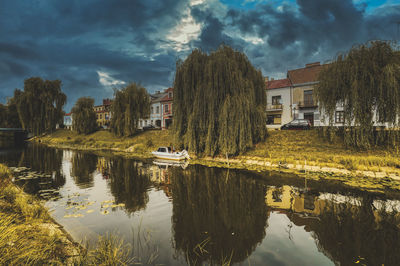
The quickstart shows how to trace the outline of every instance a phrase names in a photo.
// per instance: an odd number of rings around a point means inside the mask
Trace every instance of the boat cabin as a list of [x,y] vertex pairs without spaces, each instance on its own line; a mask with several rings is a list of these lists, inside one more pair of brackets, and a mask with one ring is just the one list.
[[172,153],[172,151],[171,147],[159,147],[157,151],[158,152],[168,153]]

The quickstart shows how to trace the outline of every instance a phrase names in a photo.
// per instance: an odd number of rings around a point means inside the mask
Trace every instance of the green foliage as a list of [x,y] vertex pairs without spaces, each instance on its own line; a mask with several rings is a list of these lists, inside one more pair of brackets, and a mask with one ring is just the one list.
[[117,90],[115,94],[115,99],[112,106],[112,111],[111,128],[114,133],[119,136],[131,136],[137,131],[138,127],[138,123],[140,118],[148,118],[150,111],[150,99],[146,89],[135,83],[131,83],[126,87],[121,90]]
[[9,128],[19,128],[22,126],[21,125],[18,114],[17,107],[16,103],[14,98],[12,98],[8,101],[7,105],[0,104],[0,127]]
[[[374,41],[366,44],[353,47],[347,54],[340,54],[333,63],[321,71],[319,79],[320,81],[315,90],[316,96],[320,104],[320,108],[324,109],[328,116],[331,124],[333,123],[337,104],[343,104],[344,108],[345,128],[342,135],[346,145],[363,148],[369,148],[374,145],[381,143],[393,145],[397,141],[390,138],[394,137],[400,140],[399,134],[389,134],[386,137],[374,130],[374,121],[381,123],[387,123],[391,127],[395,127],[399,125],[400,109],[400,53],[392,43],[381,41]],[[377,139],[377,137],[385,137],[382,139]],[[376,117],[373,116],[376,111]]]
[[61,80],[56,80],[52,81],[48,80],[44,80],[39,77],[32,77],[24,81],[24,91],[16,89],[14,92],[14,97],[11,101],[12,105],[15,103],[20,122],[23,128],[30,130],[34,135],[39,135],[45,132],[53,132],[55,129],[57,124],[62,124],[63,114],[62,108],[66,101],[66,95],[61,90]]
[[184,62],[177,62],[174,86],[174,118],[173,129],[176,143],[180,146],[187,148],[192,152],[213,155],[220,153],[237,154],[244,151],[265,138],[266,131],[265,126],[265,107],[266,101],[264,81],[261,72],[256,70],[251,64],[245,55],[226,46],[221,46],[218,50],[208,55],[196,49],[191,54]]
[[95,112],[93,108],[94,104],[94,99],[90,97],[80,97],[77,101],[72,109],[72,121],[73,125],[72,126],[74,130],[81,134],[88,134],[93,132],[97,129],[96,116]]

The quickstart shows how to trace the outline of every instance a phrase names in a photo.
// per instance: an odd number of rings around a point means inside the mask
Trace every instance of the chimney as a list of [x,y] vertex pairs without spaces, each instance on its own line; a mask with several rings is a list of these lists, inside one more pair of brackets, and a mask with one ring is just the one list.
[[320,66],[320,62],[313,62],[315,63],[310,63],[306,64],[306,68],[317,66]]

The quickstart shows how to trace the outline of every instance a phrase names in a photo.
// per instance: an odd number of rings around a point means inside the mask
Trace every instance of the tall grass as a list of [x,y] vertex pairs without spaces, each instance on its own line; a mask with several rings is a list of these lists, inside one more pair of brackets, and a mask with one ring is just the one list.
[[133,251],[130,244],[125,242],[123,239],[113,234],[108,234],[100,236],[95,246],[91,247],[88,242],[83,245],[71,242],[65,232],[59,229],[59,227],[51,218],[47,209],[34,197],[25,193],[10,181],[11,173],[9,169],[5,166],[0,164],[0,265],[118,265],[145,264],[154,264],[158,254],[154,252],[150,253],[150,257],[145,260],[134,256]]

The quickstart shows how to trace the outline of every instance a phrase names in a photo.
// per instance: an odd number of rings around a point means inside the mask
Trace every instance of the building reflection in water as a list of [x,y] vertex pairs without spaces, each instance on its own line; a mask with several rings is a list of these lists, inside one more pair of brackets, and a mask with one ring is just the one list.
[[305,192],[295,187],[285,185],[280,187],[268,187],[265,198],[268,208],[286,215],[295,225],[304,227],[307,232],[311,232],[316,242],[318,249],[338,265],[347,265],[359,261],[372,265],[396,265],[400,260],[400,224],[399,201],[376,200],[370,193],[362,193],[358,196],[346,196],[339,194]]

